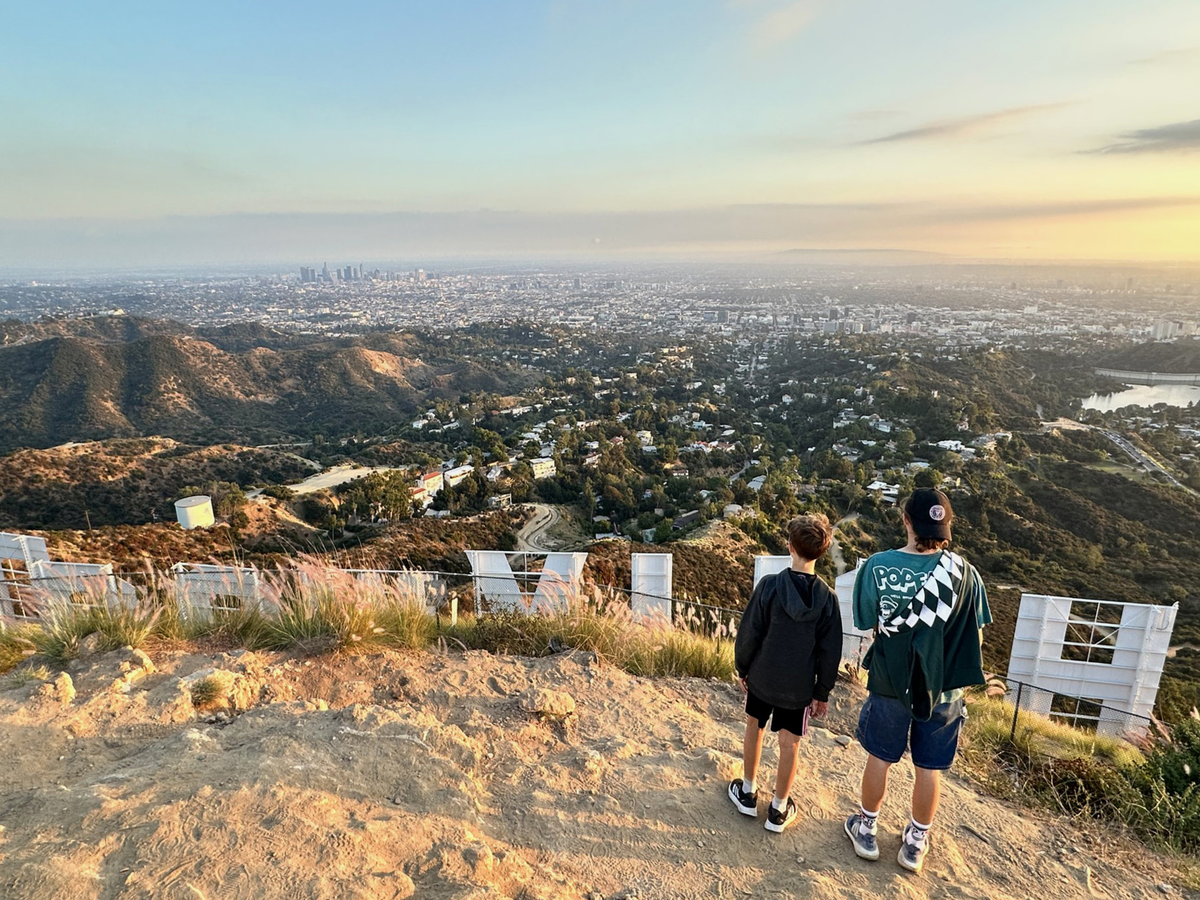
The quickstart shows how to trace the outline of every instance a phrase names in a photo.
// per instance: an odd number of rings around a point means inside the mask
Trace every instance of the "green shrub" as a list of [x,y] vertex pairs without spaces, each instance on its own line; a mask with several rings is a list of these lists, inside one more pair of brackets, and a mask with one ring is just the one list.
[[40,655],[57,663],[64,663],[78,656],[84,638],[99,630],[97,614],[93,608],[71,604],[54,604],[42,611],[39,621],[39,627],[32,629],[28,634],[29,639]]
[[225,640],[234,645],[252,650],[267,649],[276,646],[272,639],[274,621],[256,605],[240,608],[227,608],[214,610],[208,617],[195,617],[185,620],[185,631],[188,637],[211,637]]
[[1149,842],[1190,854],[1200,850],[1200,721],[1192,717],[1175,727],[1172,741],[1157,745],[1144,754],[1131,744],[1114,737],[1101,736],[1030,713],[1022,713],[1014,736],[1011,732],[1013,709],[1007,701],[980,698],[971,704],[962,746],[964,763],[980,778],[1000,794],[1022,798],[1067,815],[1087,817],[1127,826]]
[[0,684],[0,690],[8,690],[36,682],[40,683],[48,681],[52,676],[51,671],[43,665],[18,668],[8,673]]
[[1171,744],[1157,748],[1149,755],[1148,766],[1161,776],[1165,789],[1175,795],[1181,795],[1200,784],[1200,719],[1188,717],[1174,727]]
[[32,626],[11,626],[0,623],[0,673],[7,672],[11,670],[36,649],[28,637]]
[[127,647],[139,648],[152,633],[161,609],[137,605],[124,606],[115,604],[106,604],[94,608],[92,621],[96,630],[102,635],[99,650],[108,650]]
[[1141,795],[1142,803],[1130,823],[1143,834],[1183,852],[1194,853],[1200,849],[1200,720],[1189,718],[1175,726],[1171,743],[1157,747],[1148,754],[1145,765],[1126,773]]

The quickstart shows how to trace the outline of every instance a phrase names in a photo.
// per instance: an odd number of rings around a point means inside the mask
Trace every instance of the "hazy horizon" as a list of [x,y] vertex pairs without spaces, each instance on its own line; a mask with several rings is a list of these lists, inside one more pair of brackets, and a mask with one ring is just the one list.
[[720,0],[598,6],[570,0],[494,5],[477,1],[437,8],[372,1],[340,6],[214,3],[186,10],[121,4],[93,9],[37,4],[12,9],[0,46],[0,270],[243,264],[298,260],[476,256],[760,259],[790,249],[912,251],[962,259],[1200,262],[1200,6],[1187,0],[1046,0],[971,7],[944,0],[904,8],[878,0]]

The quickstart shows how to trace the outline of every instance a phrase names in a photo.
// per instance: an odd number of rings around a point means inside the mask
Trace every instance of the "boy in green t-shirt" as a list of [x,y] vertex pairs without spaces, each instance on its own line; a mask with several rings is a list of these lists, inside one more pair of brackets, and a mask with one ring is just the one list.
[[916,774],[912,803],[912,820],[906,828],[898,857],[900,866],[919,873],[929,846],[928,835],[940,796],[940,772],[952,766],[964,713],[963,687],[984,682],[980,650],[983,626],[992,622],[985,589],[976,569],[948,550],[953,513],[947,495],[935,489],[917,489],[904,505],[903,518],[909,540],[904,548],[873,554],[859,571],[854,590],[853,617],[856,628],[876,630],[876,638],[863,663],[869,670],[868,697],[860,714],[857,737],[870,756],[862,780],[861,810],[848,818],[844,827],[858,857],[878,859],[877,818],[885,795],[889,768],[910,749]]

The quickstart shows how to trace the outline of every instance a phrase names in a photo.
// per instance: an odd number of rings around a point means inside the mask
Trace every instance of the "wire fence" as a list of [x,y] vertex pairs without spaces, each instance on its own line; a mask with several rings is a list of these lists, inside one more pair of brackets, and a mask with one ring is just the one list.
[[[460,609],[480,615],[515,607],[490,604],[485,582],[489,576],[463,572],[405,569],[342,568],[307,565],[266,568],[181,563],[168,570],[112,571],[109,567],[83,564],[57,564],[64,570],[54,574],[32,574],[7,566],[0,574],[0,617],[9,621],[35,622],[54,605],[82,606],[161,604],[172,598],[182,606],[213,611],[241,608],[250,604],[278,605],[287,592],[307,579],[310,583],[322,577],[403,582],[413,596],[423,597],[431,614],[449,613],[454,622]],[[1138,739],[1153,732],[1155,720],[1106,705],[1098,700],[1056,693],[1019,680],[1005,679],[1004,699],[1013,706],[1010,736],[1014,741],[1022,730],[1030,731],[1046,720],[1107,736]],[[590,594],[565,581],[558,584],[572,595],[607,608],[609,603],[631,608],[637,597],[657,602],[658,608],[670,610],[671,624],[721,639],[733,639],[743,611],[681,597],[661,597],[614,585],[594,585]],[[873,635],[843,631],[842,662],[859,669],[873,640]],[[511,572],[524,597],[532,598],[544,575],[527,563]],[[532,602],[523,611],[536,611]]]
[[1129,739],[1142,739],[1152,732],[1155,724],[1153,719],[1111,707],[1098,700],[1072,696],[1052,691],[1018,680],[1007,680],[1004,698],[1014,707],[1009,739],[1016,741],[1019,732],[1035,730],[1040,723],[1047,720],[1104,736]]
[[[744,610],[710,604],[684,596],[663,596],[614,585],[596,584],[585,590],[531,566],[528,554],[522,567],[510,570],[521,597],[513,603],[511,596],[498,598],[486,586],[493,575],[433,570],[325,567],[309,565],[268,567],[183,563],[164,570],[111,571],[109,567],[90,564],[58,564],[64,571],[47,575],[7,569],[0,576],[0,618],[12,621],[35,622],[53,607],[76,607],[161,605],[170,599],[192,611],[225,612],[250,606],[277,607],[288,592],[325,574],[331,579],[349,577],[359,580],[403,581],[413,594],[423,596],[432,614],[448,613],[455,622],[460,611],[481,614],[508,611],[536,612],[535,598],[539,585],[553,597],[573,597],[607,610],[619,607],[634,610],[638,601],[668,612],[670,624],[720,640],[734,639]],[[859,669],[873,637],[843,631],[842,662]]]

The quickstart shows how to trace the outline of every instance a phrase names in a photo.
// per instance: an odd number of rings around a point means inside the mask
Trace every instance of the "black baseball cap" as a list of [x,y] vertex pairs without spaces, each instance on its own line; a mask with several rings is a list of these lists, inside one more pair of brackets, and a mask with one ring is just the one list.
[[947,541],[951,539],[951,525],[953,518],[953,513],[949,499],[942,491],[931,488],[919,488],[914,491],[905,505],[904,511],[908,516],[917,537]]

